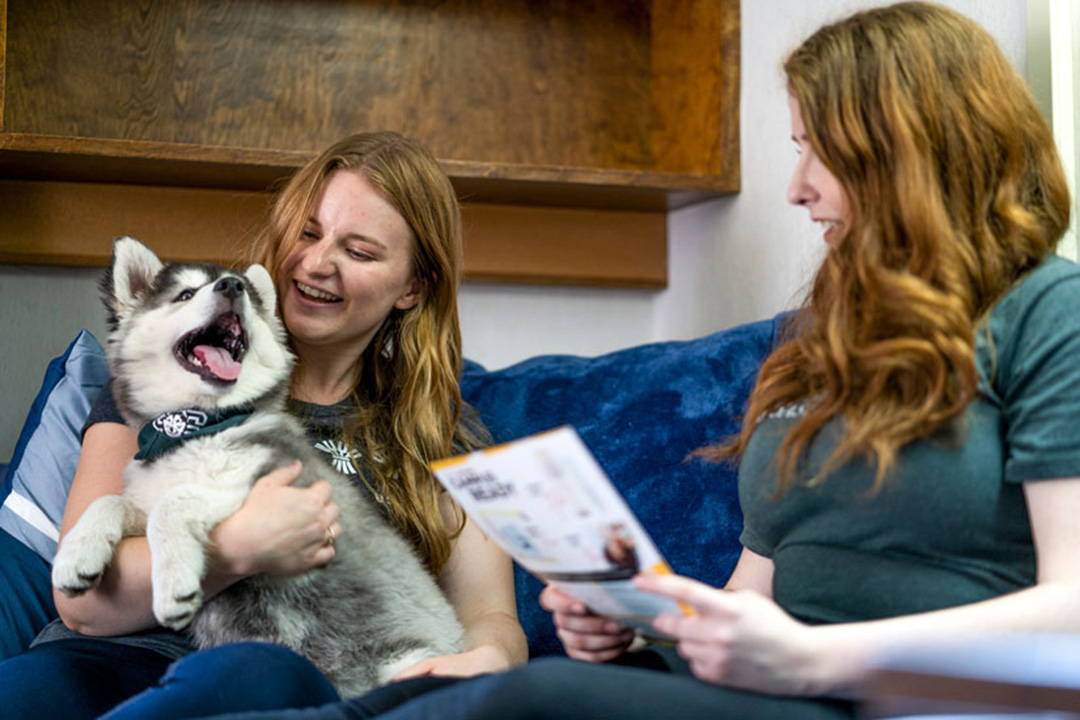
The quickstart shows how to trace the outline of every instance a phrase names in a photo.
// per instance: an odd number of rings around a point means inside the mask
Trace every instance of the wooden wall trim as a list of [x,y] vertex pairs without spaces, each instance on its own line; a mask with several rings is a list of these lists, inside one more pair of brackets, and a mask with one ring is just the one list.
[[[16,180],[0,179],[0,263],[104,266],[108,261],[113,236],[132,235],[146,242],[165,259],[235,263],[262,220],[271,198],[268,193],[236,190]],[[463,205],[466,251],[466,280],[645,288],[666,287],[666,214],[662,211],[605,210],[468,203]]]
[[667,218],[664,212],[626,211],[483,204],[463,205],[467,279],[555,284],[646,288],[661,289],[667,286]]

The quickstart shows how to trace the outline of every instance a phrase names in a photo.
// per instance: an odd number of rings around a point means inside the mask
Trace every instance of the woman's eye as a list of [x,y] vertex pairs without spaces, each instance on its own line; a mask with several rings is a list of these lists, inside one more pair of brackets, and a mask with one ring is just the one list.
[[363,251],[351,250],[346,251],[350,257],[356,260],[366,262],[374,260],[373,256]]
[[189,300],[195,295],[195,291],[189,288],[182,291],[175,297],[174,302],[181,302]]
[[317,240],[318,238],[317,234],[313,231],[309,230],[304,230],[301,234],[301,239],[306,240]]

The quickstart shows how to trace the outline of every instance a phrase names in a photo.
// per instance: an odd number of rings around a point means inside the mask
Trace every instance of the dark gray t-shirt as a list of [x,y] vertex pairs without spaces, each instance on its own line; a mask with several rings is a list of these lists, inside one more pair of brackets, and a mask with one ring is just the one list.
[[[976,347],[980,394],[965,412],[957,434],[915,441],[902,449],[881,493],[869,495],[874,470],[864,458],[856,458],[812,488],[798,482],[779,500],[771,499],[776,487],[775,451],[800,408],[789,408],[762,419],[739,466],[739,495],[745,520],[741,543],[774,562],[774,597],[790,614],[812,623],[849,622],[902,615],[977,602],[1032,585],[1035,580],[1035,556],[1022,482],[1080,476],[1080,267],[1056,256],[1047,260],[1002,298],[989,316],[990,342],[984,326],[978,331]],[[807,449],[803,478],[815,473],[838,441],[839,420],[825,426]]]
[[[373,492],[369,467],[358,450],[348,447],[342,440],[343,431],[355,416],[356,410],[351,400],[347,399],[335,405],[325,406],[289,399],[288,410],[304,424],[310,442],[317,449],[327,454],[327,460],[337,471],[353,480],[355,485],[371,497]],[[103,641],[150,649],[172,659],[179,659],[195,649],[186,633],[179,633],[163,628],[156,628],[128,635],[96,638]],[[114,402],[111,379],[98,397],[88,416],[83,432],[93,424],[104,422],[125,423]],[[458,422],[481,443],[490,444],[491,437],[475,409],[464,403]],[[68,628],[59,620],[55,620],[42,630],[31,645],[84,636]],[[465,449],[455,443],[455,451]]]

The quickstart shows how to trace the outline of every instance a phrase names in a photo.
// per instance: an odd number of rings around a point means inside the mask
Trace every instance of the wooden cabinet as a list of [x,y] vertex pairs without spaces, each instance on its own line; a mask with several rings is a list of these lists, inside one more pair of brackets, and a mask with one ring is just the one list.
[[[260,218],[266,190],[330,141],[350,132],[392,128],[424,141],[443,163],[466,207],[468,277],[483,279],[663,286],[667,210],[738,189],[739,0],[320,0],[0,0],[3,83],[0,87],[0,262],[103,262],[112,234],[131,234],[157,213],[172,216],[188,202],[201,218],[176,223],[188,233],[211,235],[193,250],[162,216],[147,241],[167,256],[197,255],[221,260],[224,234],[241,234]],[[58,203],[75,225],[107,236],[80,238],[84,250],[49,250],[57,243],[41,234],[71,232],[62,220],[33,217]],[[634,237],[642,268],[604,268],[626,237]],[[498,248],[501,259],[493,263],[484,248]]]

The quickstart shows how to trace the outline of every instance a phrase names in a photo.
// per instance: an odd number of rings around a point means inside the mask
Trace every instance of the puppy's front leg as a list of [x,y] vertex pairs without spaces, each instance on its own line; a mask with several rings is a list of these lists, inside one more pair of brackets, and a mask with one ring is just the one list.
[[178,631],[188,625],[202,604],[202,582],[206,572],[206,548],[209,542],[209,533],[217,524],[239,509],[243,499],[236,500],[223,493],[209,489],[194,486],[175,488],[165,495],[152,510],[147,523],[147,533],[152,555],[153,608],[155,616],[162,625]]
[[68,596],[77,596],[89,590],[98,584],[112,559],[116,545],[124,537],[144,534],[146,518],[144,513],[120,495],[105,495],[97,499],[86,508],[79,520],[66,534],[54,559],[52,571],[53,586]]

